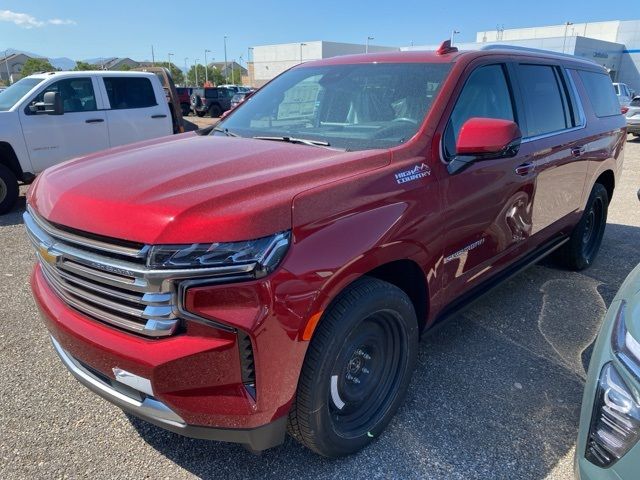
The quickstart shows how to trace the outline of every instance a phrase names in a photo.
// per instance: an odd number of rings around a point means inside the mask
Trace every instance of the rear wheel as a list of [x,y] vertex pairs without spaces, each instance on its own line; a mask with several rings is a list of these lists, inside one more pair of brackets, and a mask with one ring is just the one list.
[[221,116],[222,112],[222,111],[219,105],[215,105],[215,104],[211,106],[209,110],[210,116],[213,118],[217,118]]
[[381,434],[402,402],[415,366],[418,343],[418,324],[412,303],[403,291],[391,284],[372,278],[363,278],[345,290],[325,313],[312,338],[302,370],[294,403],[289,418],[288,429],[291,435],[313,451],[328,457],[336,457],[353,453],[365,447]]
[[594,261],[600,247],[606,225],[609,200],[607,190],[603,185],[596,183],[592,190],[582,217],[572,233],[568,242],[559,249],[557,259],[565,266],[573,270],[582,270],[588,268]]
[[17,179],[14,173],[4,165],[0,164],[0,214],[4,214],[12,209],[18,197],[19,191]]

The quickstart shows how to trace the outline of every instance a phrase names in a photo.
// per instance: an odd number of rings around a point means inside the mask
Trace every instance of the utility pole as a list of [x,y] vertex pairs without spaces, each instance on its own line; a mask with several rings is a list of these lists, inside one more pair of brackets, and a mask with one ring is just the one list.
[[225,72],[225,76],[224,74],[225,79],[225,83],[228,83],[228,72],[227,53],[227,35],[225,35],[224,38],[224,52]]
[[369,42],[370,40],[374,40],[374,37],[370,36],[368,36],[366,40],[365,51],[365,53],[368,53],[369,49]]
[[155,65],[154,48],[152,44],[151,46],[152,62],[152,66],[156,66]]
[[460,33],[461,32],[454,29],[451,34],[450,41],[450,45],[452,46],[454,45],[454,41],[455,35]]
[[300,63],[304,62],[303,61],[303,46],[305,46],[308,44],[304,43],[300,43]]
[[567,36],[568,26],[573,25],[573,23],[568,21],[565,24],[564,38],[563,43],[563,48],[562,53],[565,53],[566,40]]
[[198,78],[198,63],[199,59],[197,57],[194,62],[195,77],[196,87],[199,87]]
[[184,61],[184,73],[185,85],[183,86],[187,87],[188,78],[188,62],[189,58],[185,56]]
[[208,66],[207,57],[207,53],[211,53],[211,50],[206,49],[204,50],[205,64],[205,83],[208,83]]

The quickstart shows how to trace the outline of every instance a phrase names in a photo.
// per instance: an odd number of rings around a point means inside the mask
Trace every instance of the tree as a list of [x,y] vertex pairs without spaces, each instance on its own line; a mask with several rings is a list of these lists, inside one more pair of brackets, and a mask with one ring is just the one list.
[[182,71],[173,63],[169,64],[169,62],[156,62],[155,65],[161,67],[168,68],[171,74],[173,80],[175,85],[180,85],[184,83],[184,75]]
[[29,58],[24,64],[20,73],[24,77],[31,75],[38,72],[47,72],[54,71],[58,70],[54,68],[46,58]]
[[[207,71],[207,75],[205,77],[205,68],[203,64],[198,64],[197,68],[198,78],[197,86],[203,86],[207,78],[212,85],[218,85],[226,83],[224,78],[220,71],[213,67],[208,65]],[[187,81],[190,86],[196,86],[195,69],[193,65],[187,74]]]
[[76,71],[85,71],[96,70],[100,70],[100,66],[81,61],[77,61],[75,66],[73,70]]

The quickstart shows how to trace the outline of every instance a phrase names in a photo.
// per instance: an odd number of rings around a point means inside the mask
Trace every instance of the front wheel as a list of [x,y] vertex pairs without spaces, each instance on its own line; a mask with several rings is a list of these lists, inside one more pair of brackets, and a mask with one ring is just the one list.
[[18,183],[15,174],[8,168],[0,163],[0,215],[10,211],[16,203],[19,193]]
[[220,107],[220,106],[214,104],[214,105],[211,106],[209,111],[211,118],[216,118],[220,117],[223,112],[222,111]]
[[415,310],[408,296],[396,286],[377,279],[364,277],[346,289],[325,313],[313,336],[302,368],[295,400],[289,416],[288,430],[293,437],[315,452],[328,457],[336,457],[355,453],[369,444],[381,434],[402,402],[415,366],[418,344],[418,325]]
[[581,219],[574,229],[568,242],[563,245],[559,250],[556,258],[569,269],[578,271],[588,268],[594,261],[600,247],[606,226],[609,200],[607,189],[602,184],[596,183],[591,192]]

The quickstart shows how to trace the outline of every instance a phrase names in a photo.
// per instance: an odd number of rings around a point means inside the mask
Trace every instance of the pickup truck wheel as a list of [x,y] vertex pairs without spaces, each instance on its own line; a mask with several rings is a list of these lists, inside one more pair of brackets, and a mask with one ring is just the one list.
[[596,183],[592,190],[582,217],[572,233],[568,242],[560,248],[556,258],[569,269],[578,271],[588,268],[593,262],[599,250],[606,225],[609,200],[607,190],[603,185]]
[[221,116],[222,112],[220,106],[216,105],[212,105],[209,110],[210,116],[213,118],[217,118]]
[[295,399],[289,416],[288,431],[297,440],[315,452],[328,457],[336,457],[351,454],[368,445],[380,435],[402,402],[414,369],[418,347],[418,324],[414,307],[406,294],[395,286],[377,279],[364,277],[342,292],[336,300],[324,314],[311,340],[302,369]]
[[14,173],[10,169],[5,166],[0,164],[0,214],[3,214],[11,210],[16,202],[19,192],[17,179]]
[[204,116],[206,112],[202,111],[195,111],[196,115],[199,117],[204,117]]

